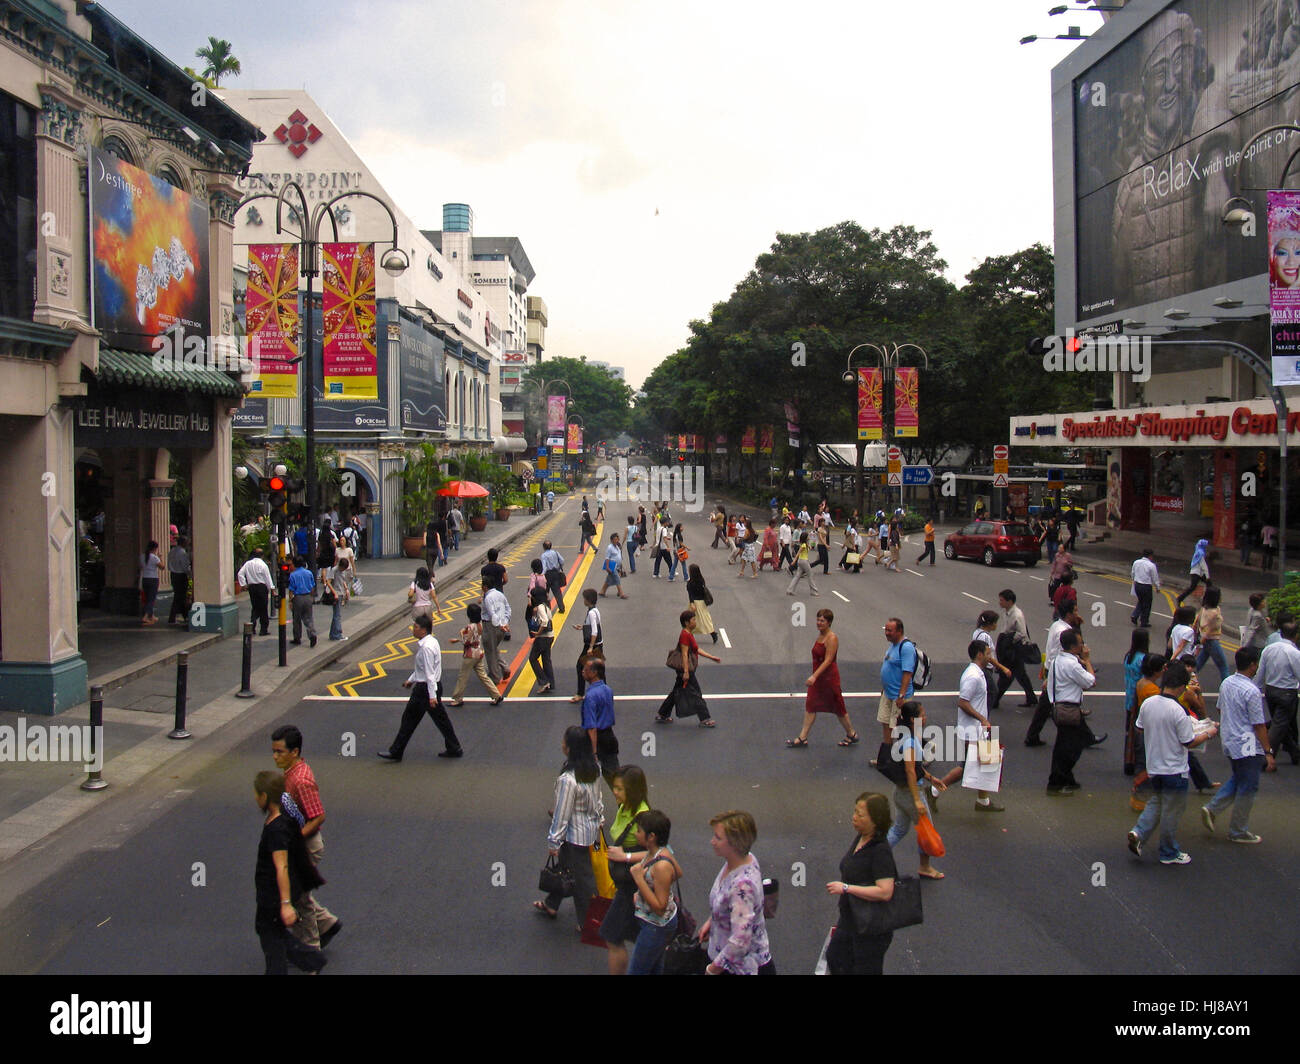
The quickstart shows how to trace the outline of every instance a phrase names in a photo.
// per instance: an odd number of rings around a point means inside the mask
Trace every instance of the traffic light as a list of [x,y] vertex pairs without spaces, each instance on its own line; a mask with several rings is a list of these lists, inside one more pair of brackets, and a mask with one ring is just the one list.
[[268,503],[273,511],[281,510],[287,500],[285,478],[278,476],[273,476],[267,479]]
[[278,573],[278,594],[282,598],[287,594],[288,586],[288,581],[291,570],[291,566],[288,557],[280,559]]

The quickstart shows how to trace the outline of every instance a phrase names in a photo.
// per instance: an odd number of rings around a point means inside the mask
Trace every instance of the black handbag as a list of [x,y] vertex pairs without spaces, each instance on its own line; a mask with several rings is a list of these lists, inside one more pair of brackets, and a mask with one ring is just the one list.
[[[626,889],[634,886],[629,867],[626,862],[615,862],[611,861],[608,866],[611,879],[617,889]],[[627,842],[629,834],[633,836],[633,845],[635,838],[635,817],[626,829],[622,837],[616,842],[611,841],[610,845],[617,845],[625,850],[629,847]]]
[[549,894],[557,894],[562,897],[573,897],[575,888],[574,876],[572,871],[567,867],[561,867],[557,855],[548,855],[547,861],[539,875],[539,890]]
[[668,975],[702,975],[709,962],[707,950],[698,938],[696,922],[682,902],[679,886],[675,881],[674,886],[678,908],[677,930],[665,951],[663,961],[663,974]]
[[893,896],[888,902],[871,901],[850,895],[850,907],[855,933],[861,935],[881,935],[898,929],[923,923],[923,911],[920,882],[916,876],[903,876],[895,879]]
[[907,786],[907,780],[905,768],[903,762],[895,758],[893,752],[893,744],[888,741],[882,741],[876,759],[876,769],[892,783],[901,787]]
[[1042,653],[1039,647],[1036,643],[1026,642],[1018,645],[1018,651],[1021,663],[1025,665],[1040,665],[1043,659]]
[[333,606],[337,600],[335,593],[332,589],[327,588],[322,594],[320,600],[321,605],[326,606]]

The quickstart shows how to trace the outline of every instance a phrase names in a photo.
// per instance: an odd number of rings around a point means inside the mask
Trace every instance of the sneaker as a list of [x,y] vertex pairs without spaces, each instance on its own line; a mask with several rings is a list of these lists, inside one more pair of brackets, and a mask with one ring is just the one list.
[[1191,856],[1184,852],[1179,852],[1176,856],[1169,858],[1161,858],[1160,863],[1166,865],[1185,865],[1191,863]]
[[1206,806],[1201,808],[1201,819],[1203,824],[1208,831],[1212,833],[1215,831],[1215,819],[1211,810]]
[[1142,853],[1142,841],[1140,837],[1136,832],[1132,830],[1127,833],[1127,841],[1128,849],[1136,856],[1140,857]]
[[1230,842],[1245,844],[1257,844],[1262,842],[1262,838],[1254,833],[1248,831],[1240,835],[1229,835],[1228,837]]

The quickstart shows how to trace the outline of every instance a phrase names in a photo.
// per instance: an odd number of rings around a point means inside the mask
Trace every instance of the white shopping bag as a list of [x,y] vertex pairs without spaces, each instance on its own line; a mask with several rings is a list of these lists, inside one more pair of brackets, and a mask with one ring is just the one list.
[[997,764],[984,765],[980,763],[976,743],[967,743],[966,758],[961,787],[994,793],[999,791],[1005,754],[1005,747],[1001,748],[1002,757]]

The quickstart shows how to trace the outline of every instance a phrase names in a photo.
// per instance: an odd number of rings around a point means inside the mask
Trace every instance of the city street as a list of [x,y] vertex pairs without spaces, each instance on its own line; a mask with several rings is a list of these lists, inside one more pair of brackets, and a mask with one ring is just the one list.
[[[532,912],[562,731],[579,718],[570,702],[582,611],[576,579],[566,588],[569,611],[557,617],[554,695],[533,699],[528,664],[497,708],[471,685],[465,707],[449,710],[467,756],[455,762],[436,758],[442,741],[426,719],[400,765],[377,759],[396,733],[412,658],[402,626],[363,644],[301,691],[264,699],[242,719],[193,747],[188,756],[0,868],[0,939],[9,944],[0,967],[11,973],[257,973],[263,963],[252,928],[251,873],[261,821],[250,790],[254,773],[271,767],[270,732],[282,722],[300,726],[327,812],[321,899],[346,925],[329,950],[329,973],[604,973],[604,955],[578,942],[568,902],[554,923]],[[702,921],[718,860],[709,852],[709,816],[734,807],[753,812],[760,832],[753,852],[781,888],[780,912],[769,923],[773,955],[781,973],[811,973],[837,909],[825,889],[853,835],[849,820],[858,793],[893,788],[870,764],[880,739],[875,717],[885,618],[898,615],[932,660],[935,680],[922,697],[931,725],[956,721],[955,688],[976,616],[1012,587],[1041,645],[1047,624],[1046,569],[944,561],[918,568],[919,534],[904,549],[901,575],[873,566],[852,574],[815,575],[821,596],[786,597],[787,575],[737,576],[723,549],[711,550],[705,513],[676,515],[714,596],[720,665],[702,662],[699,679],[718,726],[709,732],[689,719],[659,726],[651,720],[674,675],[662,665],[686,602],[683,580],[652,579],[649,551],[624,583],[630,600],[600,600],[623,762],[640,764],[649,778],[651,804],[673,818],[672,845],[686,871],[685,904]],[[1123,659],[1130,633],[1127,581],[1091,573],[1078,583],[1085,632],[1099,675],[1091,727],[1111,737],[1084,753],[1076,771],[1084,790],[1067,800],[1044,795],[1051,746],[1029,750],[1021,744],[1029,713],[1013,688],[994,717],[1007,751],[1000,814],[976,814],[971,793],[954,788],[941,798],[936,822],[949,854],[935,863],[947,879],[924,884],[925,924],[897,933],[885,962],[886,973],[1284,973],[1294,971],[1298,933],[1288,920],[1266,934],[1201,934],[1194,927],[1240,927],[1242,898],[1261,913],[1291,912],[1300,848],[1288,811],[1300,788],[1300,771],[1285,761],[1264,782],[1251,824],[1265,843],[1245,848],[1204,832],[1194,791],[1178,836],[1193,863],[1175,868],[1127,853],[1129,779],[1122,774]],[[522,599],[530,561],[547,533],[585,586],[600,586],[599,556],[634,504],[610,502],[596,557],[577,558],[577,497],[567,497],[540,528],[506,554],[515,633],[508,660],[523,662]],[[841,750],[837,722],[819,717],[806,750],[785,748],[798,731],[818,607],[834,609],[845,695],[861,744]],[[460,660],[448,641],[460,626],[474,585],[438,588],[454,616],[437,624],[448,699]],[[1200,755],[1213,780],[1226,778],[1227,767],[1216,739]],[[917,870],[914,835],[895,850],[901,872]],[[1161,642],[1168,616],[1153,616],[1152,643]]]

